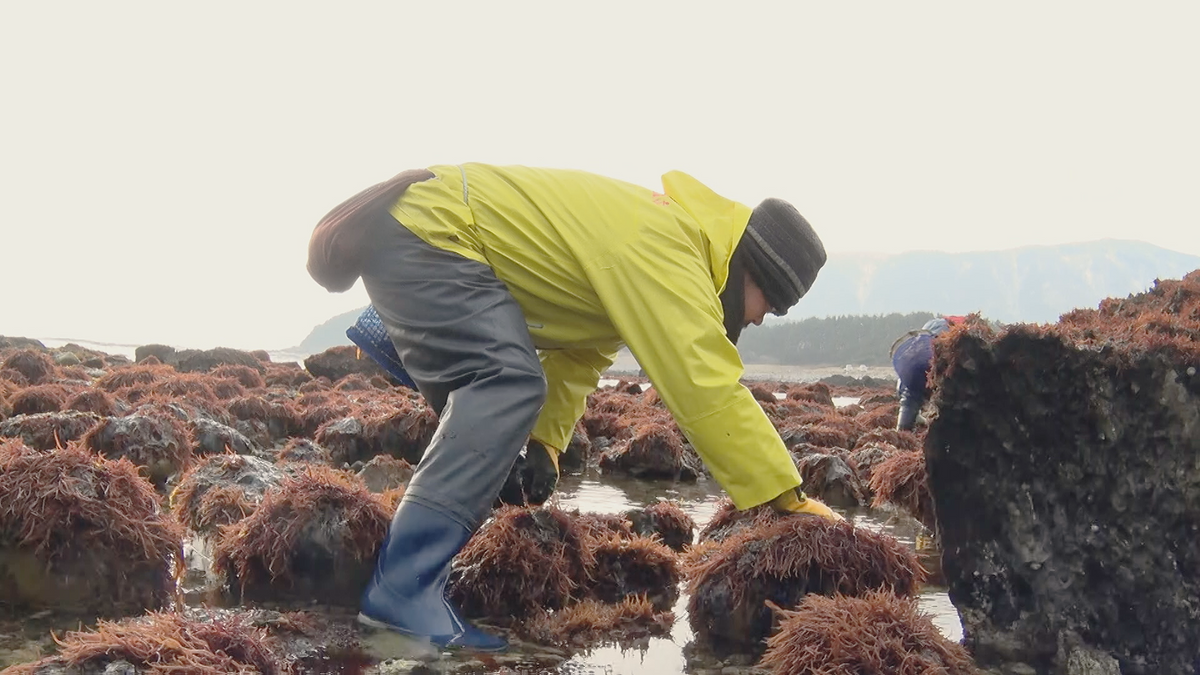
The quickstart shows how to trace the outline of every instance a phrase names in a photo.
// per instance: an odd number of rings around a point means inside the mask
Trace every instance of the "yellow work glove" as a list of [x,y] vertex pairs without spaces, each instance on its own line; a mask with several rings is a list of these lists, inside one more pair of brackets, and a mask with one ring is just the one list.
[[808,497],[798,488],[785,491],[770,502],[777,511],[788,513],[796,513],[820,516],[836,522],[845,520],[842,516],[820,501]]

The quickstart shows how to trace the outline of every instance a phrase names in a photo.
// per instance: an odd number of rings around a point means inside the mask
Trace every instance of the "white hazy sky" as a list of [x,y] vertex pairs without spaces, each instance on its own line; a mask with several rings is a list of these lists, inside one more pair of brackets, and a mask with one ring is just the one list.
[[367,302],[360,285],[345,295],[326,294],[304,271],[307,240],[315,221],[345,197],[400,170],[432,164],[480,161],[588,169],[653,187],[668,169],[686,170],[723,194],[751,205],[770,195],[791,200],[817,228],[829,251],[988,250],[1109,238],[1137,239],[1200,256],[1200,2],[893,2],[656,2],[652,0],[587,2],[254,2],[28,2],[0,0],[0,335],[79,338],[136,344],[159,342],[190,347],[281,348],[297,344],[317,322]]

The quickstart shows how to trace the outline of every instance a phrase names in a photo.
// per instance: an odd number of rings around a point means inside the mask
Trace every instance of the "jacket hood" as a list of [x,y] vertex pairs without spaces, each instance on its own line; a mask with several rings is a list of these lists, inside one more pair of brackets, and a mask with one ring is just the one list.
[[664,192],[691,216],[697,222],[709,241],[709,254],[714,283],[718,293],[724,290],[728,278],[730,259],[748,224],[752,209],[740,203],[721,196],[691,176],[681,171],[671,171],[662,176]]

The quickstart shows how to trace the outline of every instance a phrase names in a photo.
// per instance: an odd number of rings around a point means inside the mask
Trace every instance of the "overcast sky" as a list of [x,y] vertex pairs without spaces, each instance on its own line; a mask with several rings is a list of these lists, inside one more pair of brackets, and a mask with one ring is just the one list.
[[999,249],[1110,238],[1136,239],[1200,256],[1200,2],[670,2],[160,2],[0,2],[0,243],[0,334],[205,347],[281,348],[297,344],[317,322],[367,302],[360,285],[347,294],[329,295],[304,272],[307,239],[315,222],[342,198],[407,168],[472,161],[580,168],[655,187],[666,170],[683,169],[725,195],[752,205],[768,195],[791,200],[814,225],[830,252]]

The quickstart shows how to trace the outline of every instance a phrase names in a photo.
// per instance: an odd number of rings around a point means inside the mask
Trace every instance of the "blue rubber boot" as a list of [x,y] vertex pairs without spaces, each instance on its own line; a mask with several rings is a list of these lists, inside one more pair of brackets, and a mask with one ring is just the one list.
[[416,501],[404,500],[397,510],[378,558],[376,570],[361,599],[358,622],[371,627],[388,629],[418,641],[430,643],[436,650],[461,649],[485,652],[497,652],[507,649],[508,643],[504,638],[485,633],[463,620],[445,597],[445,587],[451,571],[451,561],[470,538],[471,532],[453,519]]

